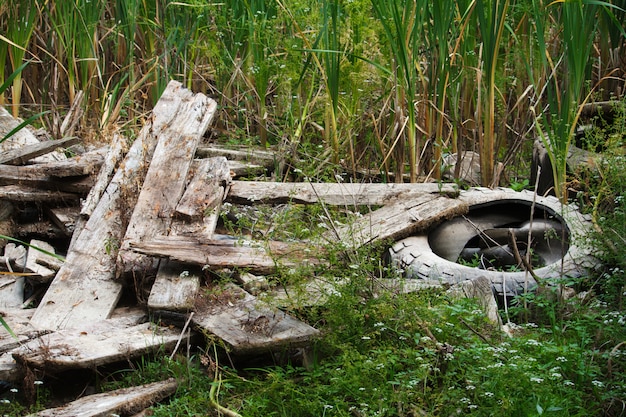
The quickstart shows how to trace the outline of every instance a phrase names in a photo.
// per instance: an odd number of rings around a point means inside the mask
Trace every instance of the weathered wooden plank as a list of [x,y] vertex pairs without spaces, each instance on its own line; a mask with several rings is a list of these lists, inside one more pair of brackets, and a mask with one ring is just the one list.
[[255,175],[262,175],[266,173],[268,169],[263,166],[251,163],[239,161],[235,161],[229,160],[229,166],[234,178],[250,176]]
[[5,182],[14,178],[20,178],[24,181],[29,181],[44,180],[50,177],[57,177],[61,178],[79,176],[90,175],[94,173],[99,169],[104,160],[104,156],[107,151],[107,146],[99,149],[82,154],[69,159],[58,161],[21,166],[9,165],[0,165],[0,178]]
[[145,313],[137,311],[121,317],[108,319],[91,323],[85,323],[81,326],[71,329],[66,329],[47,334],[37,339],[29,341],[13,351],[13,356],[19,364],[53,373],[74,369],[95,369],[100,366],[133,359],[157,351],[171,351],[181,336],[179,329],[156,325],[146,321]]
[[[38,143],[40,142],[28,128],[22,128],[7,139],[0,143],[0,151],[7,151],[13,149],[21,148],[21,147]],[[7,134],[18,126],[21,122],[13,117],[3,106],[0,106],[0,138],[4,138]],[[65,159],[65,157],[62,153],[54,151],[38,157],[33,160],[37,162],[48,162]]]
[[202,158],[215,157],[223,156],[230,160],[250,162],[269,168],[279,159],[274,152],[255,149],[248,147],[237,149],[232,149],[223,147],[216,145],[211,145],[209,146],[199,146],[195,154]]
[[294,346],[308,344],[310,340],[318,335],[319,331],[311,326],[292,317],[279,309],[270,307],[234,284],[221,287],[215,287],[210,290],[197,305],[192,321],[196,326],[217,336],[229,345],[235,354],[247,354],[267,351],[287,345]]
[[330,238],[334,238],[350,247],[359,247],[372,242],[388,239],[397,240],[408,236],[449,218],[466,213],[470,207],[463,200],[429,194],[419,194],[406,199],[402,199],[367,214],[351,224],[332,232]]
[[169,136],[168,129],[174,119],[185,116],[194,102],[192,93],[182,88],[181,83],[171,82],[154,108],[151,119],[145,124],[128,153],[124,162],[115,174],[83,230],[77,238],[72,250],[67,255],[65,264],[58,273],[34,314],[32,321],[34,326],[41,329],[61,329],[106,319],[116,305],[122,290],[122,282],[115,279],[116,265],[119,244],[122,240],[131,209],[134,205],[158,137],[162,134]]
[[114,134],[109,148],[99,172],[82,205],[79,216],[75,219],[74,232],[68,250],[72,250],[77,238],[95,209],[102,195],[106,190],[115,173],[115,170],[123,159],[128,149],[128,142],[126,138],[118,134]]
[[425,183],[415,184],[341,183],[284,183],[253,181],[232,181],[226,201],[241,204],[254,204],[258,203],[279,204],[291,202],[296,203],[316,203],[322,201],[326,204],[346,206],[373,205],[381,205],[388,204],[392,199],[407,198],[417,194],[437,194],[454,195],[458,194],[458,190],[454,185],[448,184]]
[[197,221],[202,219],[207,212],[222,202],[224,195],[224,187],[228,185],[231,181],[230,172],[227,160],[223,157],[217,157],[201,161],[192,179],[175,209],[176,215],[181,216],[187,220],[192,221]]
[[[187,220],[191,222],[198,236],[210,238],[213,234],[225,192],[224,188],[230,181],[230,172],[227,161],[223,156],[203,160],[199,165],[195,166],[192,178],[176,208],[177,217],[171,227],[172,235],[189,232]],[[196,296],[200,288],[200,284],[203,277],[202,271],[197,267],[192,268],[171,260],[165,260],[160,263],[158,271],[148,299],[148,307],[152,310],[187,311],[193,309]]]
[[158,382],[127,388],[120,389],[108,392],[86,396],[60,407],[44,410],[32,415],[34,417],[106,417],[118,415],[130,416],[143,410],[159,402],[175,393],[178,385],[177,381],[173,377],[165,381]]
[[220,269],[228,267],[244,269],[254,273],[263,274],[275,273],[277,264],[288,266],[319,263],[317,259],[312,258],[310,251],[303,244],[292,244],[275,241],[264,243],[232,239],[206,239],[188,236],[165,236],[154,238],[148,241],[130,241],[130,249],[147,255],[164,257],[184,263],[190,263],[214,269]]
[[47,217],[68,236],[70,236],[74,233],[76,222],[79,217],[80,208],[77,206],[70,206],[64,207],[50,208],[46,210]]
[[0,199],[22,202],[39,202],[43,203],[58,202],[65,202],[69,204],[78,203],[80,198],[79,195],[67,192],[47,190],[43,190],[27,186],[11,185],[6,186],[0,186]]
[[192,163],[198,143],[214,117],[217,107],[217,102],[203,95],[199,94],[192,97],[186,112],[172,121],[170,128],[161,133],[148,171],[120,248],[118,259],[118,275],[131,272],[140,276],[156,267],[154,259],[129,250],[129,241],[150,239],[151,237],[166,234],[170,226],[175,208],[184,191],[188,172]]
[[75,144],[79,142],[81,138],[75,137],[65,138],[51,141],[41,142],[35,144],[27,145],[21,148],[14,149],[0,153],[0,164],[17,165],[21,165],[36,157],[46,154],[60,147],[67,147]]

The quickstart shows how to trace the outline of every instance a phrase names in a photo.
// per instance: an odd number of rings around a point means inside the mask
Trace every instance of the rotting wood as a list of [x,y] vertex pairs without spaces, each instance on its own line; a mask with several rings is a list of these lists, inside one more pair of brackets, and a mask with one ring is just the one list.
[[376,241],[397,240],[411,235],[419,231],[424,230],[444,220],[466,213],[469,209],[468,204],[462,200],[428,194],[418,194],[406,199],[402,199],[364,215],[356,221],[331,232],[328,237],[329,241],[333,239],[349,247],[356,248]]
[[179,383],[173,378],[168,379],[168,380],[96,394],[86,396],[60,407],[44,410],[35,414],[31,414],[32,417],[105,417],[118,415],[129,416],[142,411],[151,406],[174,394]]
[[[29,129],[25,127],[17,131],[10,137],[0,143],[0,151],[7,151],[13,149],[20,148],[24,146],[35,144],[40,142]],[[0,139],[5,137],[9,132],[18,127],[21,121],[16,119],[2,106],[0,106]],[[54,151],[33,159],[34,162],[48,162],[61,160],[65,159],[64,153]]]
[[67,207],[48,208],[46,211],[47,217],[69,237],[72,236],[75,230],[75,226],[79,215],[80,208],[77,206],[71,206]]
[[232,284],[221,287],[216,287],[209,289],[196,306],[196,310],[192,320],[194,325],[217,336],[230,346],[235,354],[259,353],[285,346],[297,347],[310,343],[311,339],[319,335],[319,331],[311,326],[296,319],[277,308],[273,308],[259,300],[236,285]]
[[120,135],[115,134],[112,139],[111,144],[105,157],[103,163],[92,187],[82,205],[80,212],[80,216],[75,219],[74,230],[75,232],[72,237],[68,250],[71,250],[87,221],[95,209],[102,195],[106,190],[115,173],[116,168],[117,168],[128,150],[128,142],[126,138]]
[[140,310],[133,310],[122,316],[91,323],[85,323],[72,329],[66,329],[47,334],[29,342],[12,351],[13,356],[18,364],[47,372],[58,372],[74,369],[95,369],[100,366],[130,360],[152,352],[161,351],[166,352],[172,350],[179,338],[179,329],[156,325],[146,321],[146,314]]
[[61,268],[63,263],[60,259],[36,249],[34,248],[42,249],[52,254],[56,253],[54,247],[48,243],[40,240],[32,239],[27,253],[26,264],[24,272],[34,273],[35,275],[30,277],[32,280],[40,282],[47,282],[53,279],[57,271]]
[[271,204],[295,203],[308,204],[320,202],[330,205],[352,206],[369,205],[381,205],[388,204],[390,200],[402,198],[411,198],[416,195],[429,194],[441,194],[453,196],[458,195],[458,190],[455,185],[430,183],[414,184],[385,184],[363,183],[283,183],[255,181],[233,181],[227,197],[227,201],[240,204],[256,204],[260,203]]
[[190,104],[185,113],[172,120],[169,128],[160,134],[156,148],[123,240],[121,244],[117,262],[118,276],[131,272],[138,276],[142,276],[156,267],[154,259],[129,250],[129,241],[149,239],[154,236],[166,234],[172,220],[172,215],[177,204],[184,191],[187,177],[198,143],[212,121],[217,108],[217,102],[201,94],[191,97]]
[[229,166],[234,178],[256,175],[262,175],[266,173],[267,169],[263,166],[245,162],[237,161],[229,161]]
[[7,165],[0,165],[0,178],[4,178],[8,179],[20,177],[24,180],[37,180],[44,179],[48,177],[57,177],[61,178],[68,177],[89,175],[93,174],[100,169],[107,151],[108,147],[104,147],[99,149],[82,154],[69,159],[58,161],[21,166]]
[[61,329],[106,319],[116,305],[122,290],[122,282],[115,279],[116,265],[118,249],[125,232],[125,223],[137,199],[138,189],[142,184],[147,166],[160,135],[172,135],[167,132],[174,119],[179,118],[184,120],[189,110],[194,104],[193,94],[176,82],[171,82],[154,108],[151,119],[145,124],[120,167],[115,174],[83,230],[77,238],[72,250],[67,255],[65,264],[57,274],[33,316],[33,325],[40,329]]
[[9,185],[7,186],[0,186],[0,199],[5,199],[10,201],[23,202],[64,202],[70,204],[75,203],[77,204],[80,198],[77,194],[66,192],[58,191],[42,190],[38,188],[14,185]]
[[[230,181],[230,173],[227,160],[223,157],[216,157],[204,160],[198,165],[194,167],[192,178],[175,210],[176,215],[171,228],[172,235],[183,234],[194,228],[196,235],[208,238],[212,237],[216,226],[222,201],[225,193],[225,187]],[[152,310],[189,311],[193,309],[195,298],[199,290],[203,274],[200,268],[187,266],[173,260],[166,259],[161,262],[148,299],[148,307]]]
[[214,270],[225,268],[239,268],[258,274],[268,274],[275,273],[278,264],[285,266],[293,266],[319,263],[318,259],[313,258],[310,249],[304,244],[296,244],[274,241],[260,243],[238,239],[205,239],[194,236],[162,236],[143,242],[130,242],[130,249],[146,255],[164,257],[182,262],[195,264]]
[[221,156],[225,157],[230,161],[241,161],[250,162],[265,166],[267,168],[271,167],[278,158],[274,152],[248,148],[236,149],[227,148],[216,145],[212,145],[208,146],[199,146],[195,154],[202,158],[217,157]]
[[48,153],[58,148],[71,146],[79,142],[81,138],[75,137],[65,138],[51,141],[41,142],[14,149],[0,153],[0,164],[15,165],[22,165],[34,158]]

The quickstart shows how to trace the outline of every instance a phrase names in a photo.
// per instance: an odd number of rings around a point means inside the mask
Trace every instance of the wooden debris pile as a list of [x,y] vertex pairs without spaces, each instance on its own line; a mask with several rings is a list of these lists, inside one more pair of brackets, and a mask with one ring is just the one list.
[[[319,331],[276,307],[265,304],[245,289],[259,281],[256,276],[274,272],[278,262],[283,265],[323,262],[323,254],[314,254],[302,244],[244,241],[215,233],[223,202],[248,205],[323,202],[330,205],[384,206],[349,227],[333,230],[333,237],[356,247],[381,239],[404,237],[437,221],[467,211],[465,204],[445,194],[455,192],[451,187],[428,184],[345,184],[277,183],[233,180],[238,173],[263,172],[276,160],[271,154],[255,153],[256,166],[247,160],[250,153],[203,147],[200,142],[215,116],[216,103],[202,94],[194,94],[171,81],[131,147],[123,137],[116,136],[110,146],[70,158],[58,153],[51,161],[50,151],[73,140],[22,144],[14,150],[3,149],[0,159],[0,212],[7,227],[2,234],[23,238],[37,236],[29,248],[12,241],[5,244],[0,281],[0,308],[5,320],[17,335],[16,339],[0,331],[0,379],[16,381],[24,378],[24,372],[54,373],[76,368],[92,369],[110,363],[131,359],[150,352],[175,350],[188,336],[185,329],[218,337],[236,354],[251,354],[307,345]],[[225,269],[247,271],[237,276],[241,285],[212,285],[206,272]],[[148,317],[180,317],[180,329],[152,323]],[[119,306],[123,293],[132,293],[140,302],[129,308]],[[70,244],[61,250],[51,244],[65,239]],[[30,293],[30,288],[43,288],[45,294]],[[34,211],[31,221],[24,218],[29,210]],[[145,300],[142,290],[150,283]],[[38,300],[34,309],[23,309]],[[54,255],[59,250],[64,260]]]

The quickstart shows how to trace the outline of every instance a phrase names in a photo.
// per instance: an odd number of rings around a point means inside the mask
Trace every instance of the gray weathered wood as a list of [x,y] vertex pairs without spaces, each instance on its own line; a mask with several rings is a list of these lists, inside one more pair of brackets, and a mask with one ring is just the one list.
[[0,164],[21,165],[36,157],[46,154],[60,147],[67,147],[77,143],[81,140],[76,137],[65,138],[51,141],[41,142],[34,144],[25,146],[21,148],[14,149],[0,153]]
[[69,237],[74,233],[75,229],[76,222],[79,217],[80,208],[77,206],[70,206],[66,207],[62,207],[50,208],[46,210],[47,217]]
[[[193,227],[197,236],[210,238],[213,234],[225,192],[224,188],[226,184],[230,182],[230,173],[227,160],[223,157],[217,157],[204,160],[193,168],[192,178],[177,206],[175,211],[177,215],[171,227],[172,235],[188,232]],[[199,290],[203,275],[200,268],[186,266],[172,260],[165,260],[160,263],[156,278],[151,290],[148,300],[148,307],[153,310],[188,311],[193,309],[196,296]],[[187,220],[194,225],[189,227]]]
[[115,173],[115,170],[119,165],[128,150],[128,146],[127,139],[121,135],[115,134],[112,139],[112,141],[96,179],[81,207],[80,216],[75,219],[74,232],[68,249],[71,250],[87,221],[95,209],[102,195],[106,190]]
[[187,90],[183,89],[180,83],[171,82],[154,108],[151,119],[147,122],[134,142],[122,165],[117,171],[84,228],[78,237],[73,248],[68,254],[64,265],[56,276],[37,309],[32,320],[35,327],[42,329],[61,329],[106,319],[116,305],[122,290],[122,282],[115,279],[116,265],[118,249],[125,232],[125,225],[137,200],[138,190],[142,183],[148,164],[160,135],[171,136],[170,126],[175,119],[188,117],[188,112],[195,102],[193,94]]
[[191,321],[198,327],[215,335],[224,341],[236,353],[257,353],[275,349],[286,345],[295,346],[308,344],[312,338],[318,336],[319,331],[311,326],[296,319],[277,308],[273,308],[262,302],[236,285],[227,285],[223,287],[216,286],[208,291],[201,302],[197,303],[196,311]]
[[216,145],[212,145],[208,146],[199,146],[196,153],[200,157],[204,158],[211,157],[217,157],[221,156],[231,160],[250,162],[262,165],[267,168],[272,166],[278,158],[274,152],[254,149],[248,147],[237,149],[227,148]]
[[222,203],[224,195],[224,187],[229,184],[231,180],[229,167],[226,159],[222,157],[203,160],[197,168],[196,172],[175,209],[176,215],[181,216],[189,221],[197,221],[202,219],[207,211]]
[[156,268],[154,259],[129,250],[129,241],[150,239],[151,237],[166,234],[170,226],[175,208],[183,193],[187,177],[198,143],[214,117],[217,107],[217,102],[203,95],[197,94],[190,99],[186,112],[171,122],[171,126],[159,135],[159,140],[140,193],[120,248],[118,259],[118,275],[132,272],[140,276]]
[[180,336],[179,330],[168,326],[159,326],[149,322],[145,322],[146,317],[142,311],[136,311],[123,316],[85,324],[72,329],[66,329],[47,334],[26,343],[12,351],[13,356],[19,364],[49,372],[58,372],[74,369],[95,369],[100,366],[130,360],[157,351],[170,352],[176,344]]
[[7,165],[0,165],[0,177],[3,181],[7,181],[12,178],[20,178],[24,181],[31,180],[43,180],[49,177],[67,177],[89,175],[93,174],[99,170],[104,160],[104,156],[108,148],[106,147],[82,154],[65,160],[21,166]]
[[79,195],[67,192],[46,190],[26,186],[12,185],[0,186],[0,199],[21,202],[37,202],[41,203],[48,202],[65,202],[69,204],[79,203],[78,202],[80,198]]
[[415,195],[422,194],[431,194],[436,195],[440,193],[447,195],[455,195],[459,193],[454,185],[430,183],[413,184],[331,183],[284,183],[253,181],[234,181],[231,186],[226,201],[242,204],[252,204],[265,203],[269,204],[296,203],[316,203],[321,201],[330,205],[352,206],[367,205],[381,205],[388,204],[391,200],[401,198],[410,198]]
[[[38,143],[40,142],[28,128],[22,128],[7,139],[0,143],[0,151],[7,151],[13,149],[21,148],[21,147]],[[16,119],[2,106],[0,106],[0,138],[4,138],[7,134],[18,126],[22,122]],[[36,162],[48,162],[65,159],[65,157],[62,153],[54,151],[38,157],[33,160]]]
[[178,384],[174,377],[164,381],[127,388],[120,389],[108,392],[86,396],[62,406],[56,408],[44,410],[35,414],[31,414],[32,417],[108,417],[118,415],[130,416],[147,408],[174,394],[176,391]]
[[266,243],[255,242],[232,239],[205,239],[194,236],[161,236],[145,242],[135,241],[130,242],[130,249],[147,255],[164,257],[184,263],[190,263],[216,270],[224,268],[241,268],[257,274],[270,274],[275,272],[278,264],[285,266],[292,266],[318,263],[320,261],[313,257],[304,244],[292,244],[274,241]]
[[333,238],[347,246],[356,248],[377,241],[382,241],[386,239],[397,240],[408,236],[449,218],[466,213],[469,209],[468,204],[461,200],[432,194],[418,194],[406,199],[402,199],[365,215],[351,224],[332,231],[329,238]]

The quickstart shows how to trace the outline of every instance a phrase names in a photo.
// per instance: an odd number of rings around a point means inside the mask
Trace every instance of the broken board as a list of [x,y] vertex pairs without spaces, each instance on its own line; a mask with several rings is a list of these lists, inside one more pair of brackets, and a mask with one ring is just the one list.
[[179,83],[171,81],[153,110],[151,119],[144,126],[128,153],[122,166],[118,169],[84,228],[76,239],[72,250],[68,254],[65,263],[54,279],[32,318],[33,325],[40,329],[60,329],[76,327],[83,323],[99,321],[108,318],[122,293],[122,282],[115,279],[118,248],[126,231],[125,224],[134,205],[150,159],[159,137],[179,138],[178,134],[170,129],[177,130],[188,121],[189,117],[195,120],[204,111],[209,113],[213,109],[207,105],[202,107],[194,94],[187,90]]
[[311,339],[319,335],[319,331],[276,308],[271,307],[234,284],[229,284],[222,287],[215,286],[205,293],[196,305],[196,310],[192,318],[194,325],[220,338],[237,354],[261,353],[285,346],[297,347],[309,343]]
[[32,415],[34,417],[84,417],[123,416],[129,416],[139,412],[174,394],[176,391],[178,384],[174,377],[163,381],[86,396],[60,407],[44,410]]

